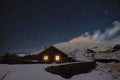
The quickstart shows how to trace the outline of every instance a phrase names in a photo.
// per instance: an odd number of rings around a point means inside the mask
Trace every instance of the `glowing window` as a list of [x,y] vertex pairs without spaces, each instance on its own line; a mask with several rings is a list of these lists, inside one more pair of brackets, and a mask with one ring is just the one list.
[[43,58],[44,60],[48,60],[48,56],[46,54]]
[[59,61],[60,60],[60,56],[58,55],[56,55],[55,58],[56,61]]

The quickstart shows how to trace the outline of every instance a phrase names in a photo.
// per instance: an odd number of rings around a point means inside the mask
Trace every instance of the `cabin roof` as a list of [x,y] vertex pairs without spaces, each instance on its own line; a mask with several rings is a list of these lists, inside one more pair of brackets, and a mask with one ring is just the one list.
[[46,48],[45,49],[38,53],[39,54],[46,52],[48,52],[50,50],[56,51],[63,54],[67,55],[67,54],[57,48],[53,46],[50,46]]

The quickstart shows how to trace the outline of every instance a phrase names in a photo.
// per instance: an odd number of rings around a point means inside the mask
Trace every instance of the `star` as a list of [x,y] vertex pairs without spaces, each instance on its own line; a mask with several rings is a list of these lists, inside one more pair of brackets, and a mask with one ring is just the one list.
[[105,10],[104,13],[106,15],[108,15],[108,10]]

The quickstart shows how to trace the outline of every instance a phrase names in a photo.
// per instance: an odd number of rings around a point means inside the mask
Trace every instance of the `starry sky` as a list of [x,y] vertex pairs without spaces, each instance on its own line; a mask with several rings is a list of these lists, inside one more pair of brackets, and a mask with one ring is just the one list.
[[0,53],[11,52],[33,52],[41,49],[45,47],[56,43],[68,41],[73,38],[81,35],[85,33],[86,32],[92,32],[95,30],[99,30],[103,31],[108,27],[110,27],[113,22],[119,20],[120,20],[120,0],[2,0],[2,7],[0,29]]

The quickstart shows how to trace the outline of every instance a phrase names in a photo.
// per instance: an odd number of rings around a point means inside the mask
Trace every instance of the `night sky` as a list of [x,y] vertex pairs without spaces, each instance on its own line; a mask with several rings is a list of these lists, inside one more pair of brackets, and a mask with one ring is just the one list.
[[45,47],[56,43],[68,41],[73,38],[81,35],[85,33],[86,32],[92,32],[95,30],[99,30],[104,31],[106,28],[111,27],[113,22],[116,21],[120,20],[120,0],[27,0],[3,0],[2,3],[2,11],[0,27],[0,53],[11,52],[33,52],[41,49]]

